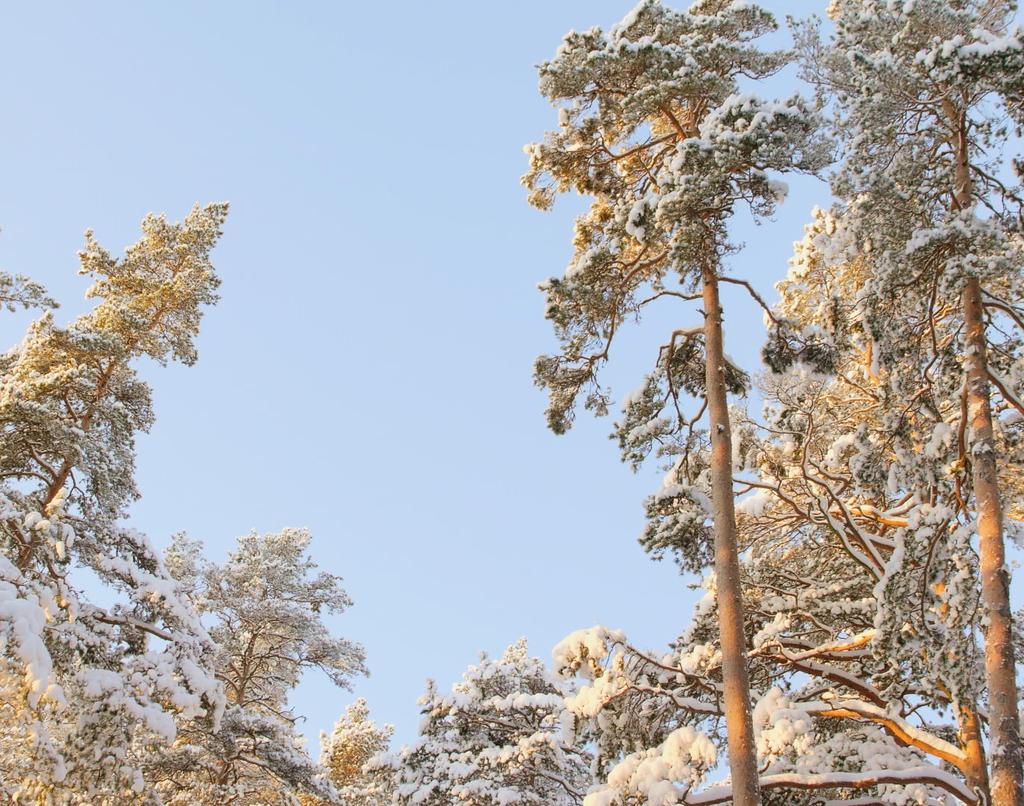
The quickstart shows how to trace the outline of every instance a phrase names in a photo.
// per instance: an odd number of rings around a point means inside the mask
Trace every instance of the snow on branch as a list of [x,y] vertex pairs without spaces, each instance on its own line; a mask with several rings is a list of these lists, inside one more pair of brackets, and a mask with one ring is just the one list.
[[[964,804],[979,805],[978,797],[957,777],[936,767],[930,766],[903,770],[872,770],[860,772],[836,772],[821,774],[784,773],[760,777],[761,790],[782,789],[813,790],[831,788],[864,788],[887,784],[929,784],[940,788],[960,799]],[[732,787],[728,785],[719,785],[687,797],[684,803],[690,806],[711,806],[732,802]]]

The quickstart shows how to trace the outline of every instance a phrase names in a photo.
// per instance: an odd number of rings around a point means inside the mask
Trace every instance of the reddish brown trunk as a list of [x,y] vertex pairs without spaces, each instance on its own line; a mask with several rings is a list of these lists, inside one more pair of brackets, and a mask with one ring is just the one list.
[[966,283],[963,295],[965,326],[966,367],[971,435],[970,452],[977,517],[981,578],[981,595],[987,626],[985,630],[985,665],[989,704],[991,787],[993,803],[1002,806],[1024,806],[1024,784],[1022,780],[1022,755],[1009,589],[1009,575],[1006,564],[987,368],[987,355],[980,282],[972,277]]
[[710,421],[712,497],[714,514],[715,565],[722,654],[724,708],[734,806],[757,806],[761,803],[752,722],[736,526],[733,497],[731,432],[726,391],[722,317],[717,276],[707,268],[703,274],[704,331],[706,356],[706,395]]
[[958,707],[957,716],[960,727],[960,739],[966,758],[966,762],[962,768],[969,786],[979,794],[982,803],[991,803],[991,798],[981,724],[977,711],[973,706]]
[[[970,428],[969,449],[975,500],[981,572],[981,597],[987,626],[985,630],[985,666],[989,705],[990,783],[992,803],[1001,806],[1024,806],[1024,768],[1022,754],[1009,590],[1009,575],[1006,564],[988,374],[987,347],[981,285],[977,277],[969,277],[965,284],[963,295],[965,366]],[[968,126],[964,109],[965,99],[958,106],[949,100],[944,102],[944,111],[955,133],[952,142],[955,158],[954,210],[972,210],[974,205],[969,149]]]

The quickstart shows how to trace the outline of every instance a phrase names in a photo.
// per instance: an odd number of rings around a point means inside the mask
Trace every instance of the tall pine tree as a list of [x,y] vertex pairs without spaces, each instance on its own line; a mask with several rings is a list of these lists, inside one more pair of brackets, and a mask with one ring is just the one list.
[[[583,395],[585,407],[604,414],[610,401],[597,380],[620,326],[652,304],[702,300],[703,322],[668,333],[640,394],[644,405],[668,412],[658,420],[658,437],[677,457],[669,480],[648,507],[661,525],[645,541],[653,551],[679,546],[701,567],[714,557],[723,659],[721,671],[734,797],[739,806],[759,804],[732,484],[732,441],[727,396],[745,391],[747,376],[725,358],[719,284],[733,282],[754,293],[750,284],[726,275],[726,259],[736,248],[729,239],[729,219],[741,204],[760,217],[771,215],[786,189],[768,175],[773,171],[816,171],[829,161],[828,145],[817,136],[818,122],[801,98],[769,102],[739,91],[738,78],[763,78],[780,69],[788,55],[760,51],[752,41],[776,27],[771,14],[753,4],[703,0],[682,13],[645,0],[607,33],[597,28],[567,35],[553,60],[540,65],[540,90],[559,110],[559,129],[527,148],[531,166],[524,178],[534,205],[549,208],[556,193],[573,190],[593,198],[590,207],[576,222],[573,257],[563,277],[546,282],[547,312],[561,343],[560,354],[537,359],[535,380],[549,391],[548,423],[558,433],[570,426],[574,404]],[[683,414],[686,397],[699,399],[696,415]],[[629,448],[630,433],[619,429],[627,459],[636,456]],[[713,518],[713,535],[702,528],[706,518]],[[697,427],[706,410],[708,429]]]
[[[916,0],[903,5],[867,0],[834,0],[828,9],[836,31],[828,47],[821,46],[812,27],[803,31],[807,75],[835,99],[848,154],[834,189],[850,208],[846,217],[861,249],[872,251],[867,316],[875,362],[900,384],[906,400],[926,399],[939,411],[955,410],[962,454],[959,475],[962,509],[972,512],[980,560],[981,590],[985,622],[985,660],[990,738],[991,791],[994,803],[1024,805],[1022,755],[1008,573],[1005,560],[1004,519],[1008,493],[1000,479],[1000,442],[995,414],[1006,406],[1024,414],[1019,370],[1022,316],[1022,191],[1009,185],[1005,113],[1019,115],[1024,52],[1019,33],[1009,27],[1016,6],[1009,2]],[[908,358],[908,344],[923,343],[916,367]]]
[[[152,214],[142,221],[142,238],[116,259],[87,232],[79,272],[94,279],[87,296],[98,300],[94,308],[62,328],[48,311],[33,323],[23,341],[0,358],[0,543],[0,687],[4,708],[0,739],[3,750],[0,790],[4,798],[24,803],[124,804],[148,798],[137,746],[172,742],[175,736],[175,717],[219,719],[224,697],[214,674],[215,647],[186,596],[146,537],[119,522],[139,493],[134,480],[135,436],[153,424],[149,387],[135,373],[140,359],[191,364],[197,359],[195,340],[204,306],[214,303],[219,281],[210,258],[228,211],[225,204],[195,207],[180,224]],[[0,278],[0,300],[6,306],[48,302],[40,287],[23,278]]]

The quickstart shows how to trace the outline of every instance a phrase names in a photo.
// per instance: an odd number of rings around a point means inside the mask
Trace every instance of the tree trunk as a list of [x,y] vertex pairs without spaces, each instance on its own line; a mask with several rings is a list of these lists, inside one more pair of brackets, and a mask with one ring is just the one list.
[[991,788],[993,803],[1002,806],[1024,806],[1021,747],[1009,587],[1009,575],[1006,565],[987,369],[987,355],[980,283],[975,276],[967,280],[963,293],[967,379],[971,436],[970,453],[977,519],[981,573],[981,595],[987,627],[985,631],[985,667],[989,701]]
[[706,356],[706,395],[710,421],[712,498],[714,511],[715,564],[722,653],[724,707],[734,806],[760,806],[758,772],[753,734],[735,515],[733,498],[731,429],[727,401],[721,306],[717,276],[711,269],[704,269],[703,274],[704,331]]
[[[1021,740],[1009,589],[1009,575],[1006,565],[988,375],[987,346],[980,281],[976,276],[967,278],[963,292],[965,366],[970,425],[969,451],[975,500],[981,572],[981,595],[985,621],[985,666],[989,705],[990,783],[993,804],[1000,806],[1024,806],[1024,789]],[[955,166],[954,209],[971,210],[974,204],[970,164],[967,120],[962,110],[947,100],[943,107],[955,133],[954,142]]]
[[960,740],[966,756],[966,763],[963,770],[969,787],[978,794],[982,803],[991,803],[990,787],[980,718],[973,703],[969,706],[957,706],[957,717],[960,727]]

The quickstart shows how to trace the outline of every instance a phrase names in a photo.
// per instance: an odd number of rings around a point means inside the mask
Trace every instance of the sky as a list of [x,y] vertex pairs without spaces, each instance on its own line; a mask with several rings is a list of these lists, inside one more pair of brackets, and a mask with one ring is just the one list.
[[[623,629],[640,647],[662,647],[684,629],[697,594],[669,562],[650,562],[639,546],[643,497],[659,483],[655,467],[636,475],[620,463],[607,420],[581,415],[570,434],[558,438],[544,428],[544,394],[531,384],[532,359],[556,346],[536,283],[562,271],[570,254],[571,220],[582,202],[565,198],[549,214],[530,209],[518,181],[527,164],[521,147],[556,125],[556,114],[537,93],[535,65],[552,55],[566,31],[613,23],[629,10],[628,0],[521,0],[515,3],[443,2],[8,3],[0,27],[0,81],[4,114],[0,141],[0,268],[33,276],[61,300],[60,322],[86,309],[76,258],[86,227],[115,254],[137,238],[139,219],[152,210],[180,220],[195,202],[228,200],[232,209],[216,259],[223,300],[204,317],[196,367],[141,367],[154,389],[156,425],[138,440],[139,500],[129,521],[162,547],[177,530],[204,540],[209,557],[222,560],[240,534],[300,525],[312,529],[312,551],[322,568],[342,576],[355,606],[330,622],[333,630],[365,646],[371,675],[345,691],[309,674],[292,700],[312,745],[355,697],[366,697],[375,718],[395,724],[398,743],[413,740],[419,720],[416,702],[430,676],[446,689],[483,650],[495,655],[523,635],[541,658],[570,631],[600,623]],[[739,216],[736,237],[748,245],[732,268],[770,296],[813,205],[829,203],[823,183],[798,177],[775,221],[756,226]],[[606,375],[619,398],[638,385],[667,331],[693,322],[694,310],[669,309],[625,333]],[[725,290],[727,351],[754,370],[763,334],[759,310],[732,287]],[[16,344],[28,319],[9,315],[0,320],[3,343]],[[818,3],[770,2],[775,13],[806,16]],[[771,90],[789,95],[796,82],[785,73]]]

